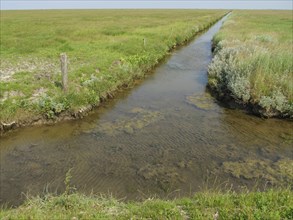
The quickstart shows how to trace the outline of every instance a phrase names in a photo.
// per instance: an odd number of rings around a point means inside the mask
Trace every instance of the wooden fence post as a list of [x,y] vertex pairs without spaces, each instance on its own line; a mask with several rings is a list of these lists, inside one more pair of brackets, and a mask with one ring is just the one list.
[[62,77],[62,83],[63,91],[66,92],[68,87],[68,76],[67,61],[68,60],[67,57],[66,53],[61,53],[63,54],[60,54],[61,67]]

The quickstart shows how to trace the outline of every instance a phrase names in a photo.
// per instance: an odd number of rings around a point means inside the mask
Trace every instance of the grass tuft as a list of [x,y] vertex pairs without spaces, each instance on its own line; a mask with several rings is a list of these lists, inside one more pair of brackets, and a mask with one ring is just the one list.
[[122,202],[110,197],[98,197],[93,195],[87,196],[78,193],[57,195],[46,195],[43,197],[35,197],[26,201],[26,203],[17,208],[12,209],[4,208],[0,211],[0,218],[4,220],[9,219],[100,219],[195,219],[214,219],[215,215],[219,215],[217,219],[270,219],[274,220],[283,219],[293,219],[293,192],[288,188],[282,189],[270,189],[264,192],[247,192],[236,193],[232,191],[224,192],[217,192],[209,191],[197,193],[192,198],[184,198],[172,200],[148,199],[142,202]]

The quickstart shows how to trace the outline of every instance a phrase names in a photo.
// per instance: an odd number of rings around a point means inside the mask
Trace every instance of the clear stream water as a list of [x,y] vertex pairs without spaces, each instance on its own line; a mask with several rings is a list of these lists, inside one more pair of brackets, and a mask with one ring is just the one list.
[[66,172],[72,167],[72,177],[71,184],[81,192],[110,194],[118,198],[133,199],[137,200],[153,196],[164,198],[171,198],[189,195],[204,188],[220,188],[230,186],[236,189],[244,186],[249,188],[262,181],[247,175],[243,177],[233,174],[233,166],[229,168],[226,164],[259,161],[254,165],[259,167],[260,172],[266,172],[266,166],[284,159],[290,162],[293,158],[292,135],[292,122],[274,119],[266,120],[249,115],[244,112],[221,107],[206,90],[207,78],[207,67],[212,58],[211,47],[212,36],[221,28],[223,19],[203,34],[186,46],[176,51],[149,76],[133,88],[123,92],[97,109],[84,119],[60,123],[55,125],[24,128],[1,137],[1,161],[1,180],[0,203],[21,204],[27,192],[32,196],[44,192],[63,192]]

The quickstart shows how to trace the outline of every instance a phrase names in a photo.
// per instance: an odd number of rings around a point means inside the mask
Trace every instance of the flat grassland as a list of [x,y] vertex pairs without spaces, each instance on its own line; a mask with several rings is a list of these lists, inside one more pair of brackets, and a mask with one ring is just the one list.
[[[71,116],[88,107],[98,105],[101,99],[105,98],[122,86],[127,86],[136,78],[141,77],[150,70],[173,48],[192,38],[197,33],[205,29],[227,12],[222,10],[48,10],[38,11],[1,11],[1,51],[0,56],[1,60],[0,75],[0,122],[7,123],[14,121],[26,123],[43,119],[53,119],[60,118],[64,112]],[[67,93],[62,92],[60,63],[59,58],[60,54],[65,52],[69,58],[69,87]]]
[[4,220],[8,219],[12,220],[25,219],[69,219],[73,220],[80,219],[179,219],[195,219],[199,220],[214,219],[270,219],[274,220],[283,219],[293,219],[293,192],[289,189],[277,189],[264,192],[243,192],[238,194],[231,192],[222,193],[220,192],[206,192],[198,193],[192,197],[165,201],[157,199],[149,199],[142,202],[124,202],[118,201],[112,198],[88,196],[74,193],[69,195],[65,194],[58,196],[52,196],[48,195],[27,200],[25,204],[15,209],[4,209],[0,210],[0,218]]
[[230,97],[244,107],[248,107],[252,112],[265,117],[293,117],[293,49],[293,22],[292,11],[234,11],[224,24],[220,32],[214,37],[215,51],[215,56],[209,68],[209,85],[219,98],[228,101]]

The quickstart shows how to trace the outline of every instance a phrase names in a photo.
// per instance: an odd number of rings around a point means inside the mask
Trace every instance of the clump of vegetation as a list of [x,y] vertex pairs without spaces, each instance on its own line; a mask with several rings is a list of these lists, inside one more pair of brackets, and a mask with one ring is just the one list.
[[215,110],[216,106],[211,100],[212,100],[212,96],[208,93],[204,93],[199,95],[198,94],[194,94],[186,97],[186,102],[189,104],[194,106],[199,109],[206,111]]
[[[0,73],[0,122],[7,123],[14,121],[27,121],[38,116],[42,118],[53,120],[59,117],[65,112],[75,116],[79,110],[88,106],[94,106],[99,104],[100,100],[105,98],[122,86],[131,84],[134,79],[142,76],[156,65],[171,49],[185,42],[204,29],[208,27],[223,16],[226,11],[216,10],[52,10],[48,11],[1,11],[1,47],[0,56],[1,60]],[[62,91],[59,55],[64,52],[69,56],[69,85],[66,94]]]
[[137,130],[141,129],[145,127],[162,119],[163,117],[161,113],[157,111],[153,111],[140,108],[134,108],[128,113],[132,115],[131,119],[119,119],[112,122],[108,122],[102,123],[100,125],[97,129],[98,132],[104,133],[110,135],[114,135],[123,132],[123,133],[132,134]]
[[293,117],[293,71],[292,50],[288,50],[292,45],[292,20],[291,11],[244,11],[237,11],[232,13],[220,32],[214,37],[215,51],[215,56],[209,67],[208,73],[209,77],[208,85],[216,94],[221,99],[228,100],[232,99],[241,105],[249,108],[256,114],[267,117]]
[[4,220],[9,219],[104,219],[183,219],[260,219],[293,219],[293,195],[292,190],[288,189],[271,189],[264,192],[244,192],[240,193],[230,192],[204,192],[198,193],[190,198],[185,198],[172,200],[148,199],[142,202],[124,202],[108,197],[86,196],[78,193],[68,194],[63,194],[59,196],[49,195],[28,199],[26,203],[17,208],[13,209],[2,208],[0,211],[0,218]]
[[293,182],[293,160],[287,158],[281,159],[275,162],[267,160],[260,160],[247,158],[243,161],[228,161],[223,163],[223,167],[224,171],[228,173],[237,178],[254,179],[261,179],[267,181],[269,184],[278,185],[284,184],[285,185],[289,184]]

